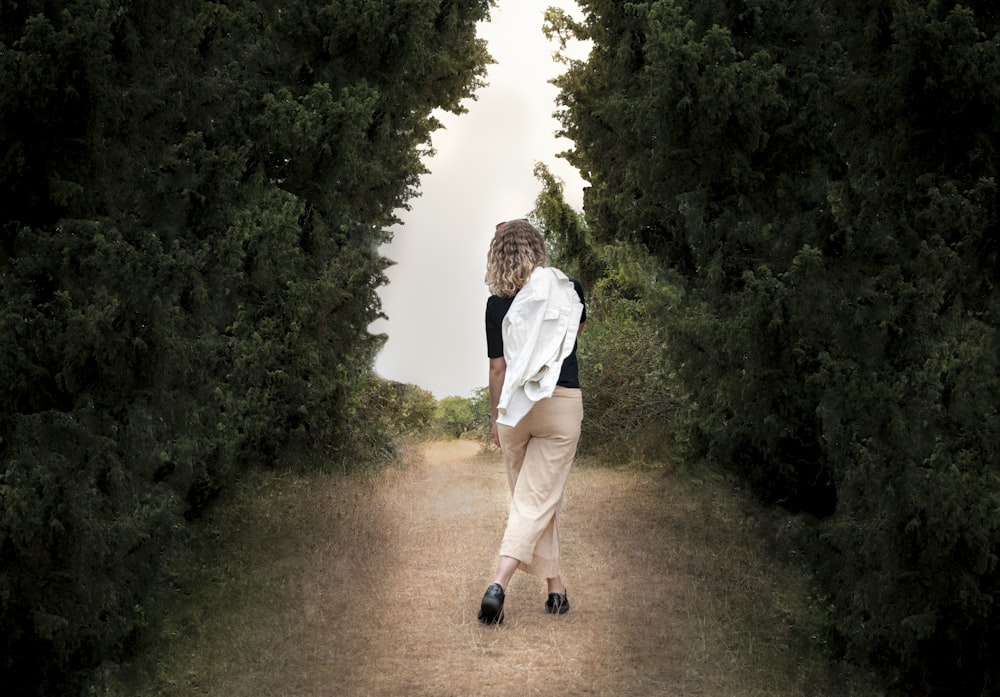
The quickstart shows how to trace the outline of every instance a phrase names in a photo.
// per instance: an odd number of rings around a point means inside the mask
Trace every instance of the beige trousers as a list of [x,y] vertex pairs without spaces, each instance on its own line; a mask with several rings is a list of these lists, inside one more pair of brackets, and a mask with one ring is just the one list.
[[499,554],[520,560],[519,569],[532,574],[550,578],[560,575],[558,516],[566,483],[579,441],[583,411],[581,389],[557,387],[552,397],[537,402],[515,427],[499,425],[498,432],[512,496],[508,521]]

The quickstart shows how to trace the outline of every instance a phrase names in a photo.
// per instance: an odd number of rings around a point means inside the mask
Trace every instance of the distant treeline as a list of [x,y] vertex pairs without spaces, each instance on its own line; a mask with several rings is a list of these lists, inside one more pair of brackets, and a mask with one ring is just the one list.
[[589,60],[572,62],[558,80],[561,123],[575,145],[568,156],[588,182],[583,220],[567,210],[551,177],[539,209],[562,265],[586,281],[602,342],[589,335],[581,369],[605,397],[587,402],[598,427],[614,422],[636,435],[625,443],[649,444],[658,431],[642,414],[660,417],[659,437],[688,459],[720,463],[742,476],[762,499],[795,512],[805,521],[803,539],[830,622],[830,644],[853,660],[873,665],[900,694],[981,697],[1000,694],[1000,417],[1000,238],[997,179],[1000,162],[1000,10],[994,1],[815,0],[582,0],[583,20],[550,11],[548,28],[555,37],[591,40]]
[[0,4],[0,514],[0,693],[7,695],[72,695],[86,688],[92,670],[129,652],[156,617],[155,594],[163,549],[242,470],[272,463],[289,445],[316,447],[341,460],[387,437],[359,412],[370,389],[372,359],[381,342],[366,329],[381,312],[376,291],[387,263],[377,252],[397,211],[414,195],[438,108],[453,111],[481,84],[489,58],[475,25],[489,13],[489,0],[211,2],[2,0]]

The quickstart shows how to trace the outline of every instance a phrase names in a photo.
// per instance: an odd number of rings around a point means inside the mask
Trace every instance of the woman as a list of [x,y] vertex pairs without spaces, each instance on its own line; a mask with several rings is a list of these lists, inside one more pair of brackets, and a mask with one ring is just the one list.
[[561,578],[557,523],[564,487],[575,455],[583,413],[576,355],[576,338],[585,319],[582,287],[557,269],[546,267],[544,240],[538,230],[524,219],[499,224],[489,248],[486,280],[492,295],[487,301],[486,324],[493,440],[502,450],[512,496],[508,522],[501,546],[494,581],[483,596],[478,619],[487,625],[502,622],[506,588],[516,569],[547,578],[548,596],[544,609],[551,614],[564,614],[569,608],[566,588]]

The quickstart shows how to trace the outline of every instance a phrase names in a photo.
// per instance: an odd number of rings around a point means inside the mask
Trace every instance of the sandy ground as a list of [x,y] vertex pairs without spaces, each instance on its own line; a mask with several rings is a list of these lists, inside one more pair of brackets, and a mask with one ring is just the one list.
[[[476,620],[479,601],[492,576],[507,510],[508,494],[500,456],[481,454],[479,444],[457,441],[427,445],[405,470],[394,471],[357,513],[367,519],[350,522],[325,550],[317,550],[321,579],[303,594],[307,653],[300,685],[284,684],[283,694],[418,695],[449,697],[480,695],[734,695],[725,682],[733,667],[713,665],[719,657],[707,655],[696,630],[704,623],[697,615],[698,574],[685,570],[663,524],[652,475],[595,469],[576,469],[569,480],[562,515],[563,574],[573,609],[563,617],[544,613],[545,580],[517,572],[508,589],[504,624],[488,628]],[[335,642],[317,643],[316,636],[337,637]]]
[[[197,694],[230,697],[359,695],[378,697],[583,696],[641,697],[702,695],[736,697],[832,694],[818,681],[791,674],[775,683],[773,673],[798,672],[794,656],[785,668],[773,668],[775,648],[791,656],[796,639],[776,627],[794,627],[769,595],[769,578],[742,571],[763,566],[712,504],[677,493],[678,483],[662,471],[576,466],[569,478],[561,518],[563,576],[573,608],[564,616],[545,613],[545,580],[516,572],[507,593],[505,623],[486,627],[475,619],[482,594],[491,581],[510,496],[499,453],[484,453],[477,442],[453,441],[425,444],[407,456],[405,465],[369,478],[295,478],[283,484],[265,517],[265,531],[255,528],[249,569],[265,569],[276,604],[254,612],[252,592],[242,602],[230,591],[219,600],[232,608],[216,627],[194,620],[186,631],[198,632],[188,656],[173,656],[172,689],[159,689],[157,695]],[[750,628],[737,606],[748,597],[762,608],[765,620]]]

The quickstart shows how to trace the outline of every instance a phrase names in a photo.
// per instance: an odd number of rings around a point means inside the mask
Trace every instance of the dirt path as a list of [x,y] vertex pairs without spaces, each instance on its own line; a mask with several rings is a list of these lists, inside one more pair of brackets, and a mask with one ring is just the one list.
[[[681,493],[679,481],[654,471],[575,466],[568,482],[562,520],[563,575],[573,607],[564,617],[544,613],[545,581],[517,572],[508,590],[504,625],[486,628],[475,619],[482,593],[491,580],[509,501],[499,453],[482,453],[477,443],[455,441],[424,445],[401,466],[373,478],[294,476],[281,480],[248,530],[230,532],[233,541],[252,540],[235,580],[253,571],[266,579],[241,599],[230,589],[219,595],[226,608],[220,619],[196,618],[181,630],[193,639],[183,655],[163,658],[172,685],[159,687],[157,695],[269,696],[484,697],[515,695],[649,697],[862,694],[844,688],[844,677],[804,666],[797,655],[802,633],[773,591],[766,562],[734,532],[740,520],[718,499]],[[761,607],[748,622],[746,607]]]
[[[544,613],[545,581],[519,572],[508,588],[505,623],[499,628],[484,627],[476,619],[479,600],[492,575],[507,510],[506,481],[498,455],[481,455],[479,444],[457,441],[430,445],[403,471],[394,471],[350,525],[355,533],[323,554],[330,575],[307,595],[306,617],[327,628],[326,637],[338,636],[334,646],[315,646],[316,656],[330,680],[327,694],[461,696],[484,695],[733,695],[739,692],[726,682],[734,675],[731,663],[720,672],[693,627],[703,634],[705,619],[698,616],[698,575],[683,567],[657,499],[653,475],[578,468],[570,477],[563,512],[562,536],[564,576],[574,608],[564,617]],[[317,661],[301,673],[304,683],[286,694],[315,694]]]

